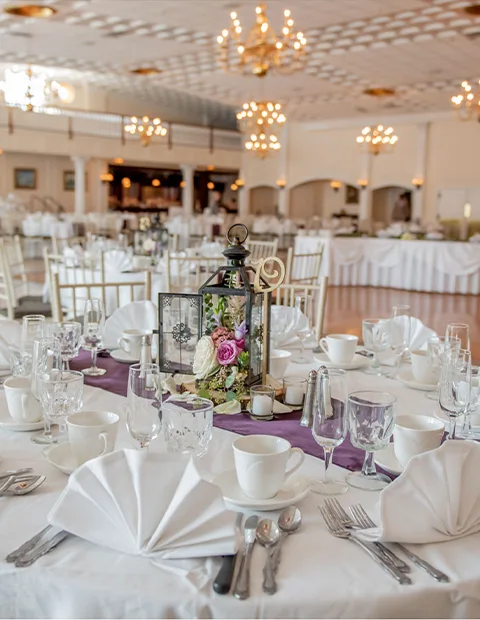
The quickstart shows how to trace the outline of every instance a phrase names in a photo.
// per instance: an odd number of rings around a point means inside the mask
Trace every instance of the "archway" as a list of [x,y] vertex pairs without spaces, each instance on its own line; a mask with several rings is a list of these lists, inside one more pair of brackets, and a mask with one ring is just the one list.
[[308,220],[312,218],[331,218],[334,214],[338,214],[344,211],[354,214],[358,213],[358,191],[356,187],[348,185],[342,182],[333,188],[331,179],[316,179],[299,184],[291,188],[289,199],[289,213],[291,218]]
[[249,207],[251,215],[273,215],[277,214],[278,204],[278,189],[270,186],[258,186],[250,189],[249,194]]
[[404,197],[403,206],[400,210],[404,213],[404,220],[411,219],[411,202],[412,198],[410,189],[402,186],[386,186],[372,190],[372,218],[374,222],[381,222],[388,225],[392,222],[392,217],[395,207],[398,202],[400,197]]

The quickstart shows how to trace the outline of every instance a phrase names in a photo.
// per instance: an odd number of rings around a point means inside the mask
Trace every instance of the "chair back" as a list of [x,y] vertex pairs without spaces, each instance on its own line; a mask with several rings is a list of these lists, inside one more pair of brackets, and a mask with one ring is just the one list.
[[311,295],[313,302],[313,329],[317,340],[319,340],[323,334],[323,330],[328,284],[328,277],[324,275],[321,279],[319,284],[312,285],[308,284],[283,284],[276,291],[275,304],[291,307],[295,307],[296,297],[306,298]]
[[250,256],[248,258],[248,262],[254,262],[266,258],[270,256],[276,256],[278,249],[278,238],[271,241],[248,240],[245,245],[250,252]]
[[215,257],[196,256],[192,257],[184,255],[177,255],[173,256],[168,250],[164,254],[166,270],[166,292],[196,292],[208,277],[216,270],[225,263],[225,258],[221,256]]
[[285,283],[290,284],[317,284],[319,278],[323,255],[324,245],[320,244],[317,252],[304,254],[295,254],[293,248],[289,247],[287,254],[286,274]]
[[0,239],[0,301],[3,309],[6,309],[8,319],[14,320],[15,316],[15,309],[17,305],[10,265],[7,256],[4,239]]

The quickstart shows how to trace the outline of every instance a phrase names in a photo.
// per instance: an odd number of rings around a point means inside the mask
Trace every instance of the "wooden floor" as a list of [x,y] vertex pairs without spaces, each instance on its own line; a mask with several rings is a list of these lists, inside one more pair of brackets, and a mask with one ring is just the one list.
[[409,304],[412,309],[412,316],[418,317],[426,325],[436,331],[440,335],[444,333],[447,322],[460,322],[469,324],[472,354],[474,361],[480,364],[480,296],[458,295],[414,292],[397,290],[365,287],[329,287],[328,292],[324,333],[349,333],[361,336],[361,322],[363,318],[381,318],[390,316],[392,306],[398,304]]

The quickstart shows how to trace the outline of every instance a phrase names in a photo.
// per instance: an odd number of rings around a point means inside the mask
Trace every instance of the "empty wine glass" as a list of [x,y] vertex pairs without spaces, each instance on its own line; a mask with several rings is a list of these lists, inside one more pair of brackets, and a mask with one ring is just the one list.
[[[55,370],[60,370],[62,364],[61,359],[60,342],[58,339],[49,337],[35,340],[33,350],[31,371],[31,390],[33,397],[40,401],[39,377],[44,376]],[[50,419],[45,413],[45,408],[43,411],[44,431],[31,437],[32,442],[40,445],[49,444],[57,440],[52,436]]]
[[82,370],[83,374],[90,376],[102,376],[107,372],[106,369],[98,368],[96,364],[98,349],[101,347],[104,329],[105,318],[103,304],[100,299],[90,299],[85,302],[83,339],[83,348],[91,350],[92,362],[92,367]]
[[[438,376],[440,382],[442,365],[445,355],[458,355],[461,343],[460,339],[452,336],[448,341],[446,337],[440,336],[433,336],[428,340],[427,347],[427,351],[430,361],[433,373]],[[439,395],[438,384],[436,389],[425,394],[428,399],[438,401]]]
[[377,353],[385,351],[389,347],[390,339],[390,319],[366,319],[362,321],[362,336],[365,349],[373,354],[373,362],[371,366],[366,368],[363,372],[367,374],[382,375],[384,374],[381,368]]
[[356,447],[365,450],[365,458],[361,472],[354,472],[347,475],[346,480],[349,485],[364,490],[380,490],[390,483],[390,479],[385,475],[377,473],[374,458],[374,452],[387,447],[394,429],[394,419],[396,398],[389,393],[376,391],[358,391],[349,395],[348,402],[348,414],[351,443]]
[[470,351],[460,349],[457,355],[446,355],[443,362],[441,378],[439,388],[439,404],[442,411],[449,417],[450,425],[447,439],[451,440],[456,438],[456,424],[458,417],[467,413],[470,402],[471,380],[471,372],[472,368]]
[[[309,358],[305,356],[305,342],[313,333],[313,298],[308,295],[303,296],[295,296],[295,323],[296,327],[295,332],[300,341],[301,347],[299,356],[292,360],[292,362],[300,364],[307,364],[310,362]],[[303,316],[305,316],[307,320],[306,326],[305,324]]]
[[140,364],[133,364],[129,370],[127,397],[127,427],[131,436],[140,443],[140,449],[148,449],[149,443],[158,436],[161,428],[161,418],[162,412],[160,372],[157,364]]
[[471,366],[471,384],[469,405],[464,416],[464,421],[462,429],[458,435],[465,439],[479,439],[479,430],[474,430],[473,425],[478,426],[478,421],[477,417],[480,401],[480,366]]
[[45,315],[25,315],[22,320],[22,327],[21,346],[22,350],[33,355],[33,349],[34,341],[44,336],[43,329],[45,322]]
[[37,377],[37,381],[39,398],[43,409],[44,417],[50,425],[58,425],[58,433],[53,439],[57,441],[64,438],[66,434],[66,420],[67,416],[80,410],[82,406],[83,396],[84,377],[82,373],[77,371],[64,371],[60,369],[54,369]]
[[458,338],[461,343],[460,348],[466,350],[470,350],[470,338],[469,325],[464,323],[449,323],[446,328],[445,338],[448,341],[453,338]]
[[51,329],[53,336],[57,338],[60,342],[61,354],[64,370],[69,370],[69,361],[77,357],[81,343],[82,329],[81,323],[72,321],[66,321],[61,323],[56,323],[52,325]]
[[329,467],[333,454],[334,449],[344,441],[347,433],[347,401],[346,372],[339,369],[331,369],[318,372],[317,376],[313,414],[312,436],[324,451],[325,471],[323,480],[316,481],[311,485],[310,490],[316,493],[328,495],[335,495],[345,493],[348,489],[348,485],[344,481],[330,479],[329,472]]

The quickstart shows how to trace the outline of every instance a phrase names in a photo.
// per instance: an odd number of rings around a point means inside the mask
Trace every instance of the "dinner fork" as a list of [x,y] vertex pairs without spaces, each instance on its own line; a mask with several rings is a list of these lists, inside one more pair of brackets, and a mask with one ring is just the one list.
[[325,506],[318,506],[328,530],[334,537],[346,539],[356,544],[366,551],[374,561],[378,564],[387,572],[392,576],[402,585],[412,584],[411,579],[404,573],[399,570],[390,563],[385,561],[370,548],[368,544],[357,538],[339,522]]
[[[347,529],[365,529],[355,517],[350,517],[336,498],[329,498],[324,501],[327,507]],[[373,544],[385,560],[392,563],[397,568],[406,574],[411,571],[410,566],[406,563],[383,544],[375,541]]]
[[[450,582],[449,577],[444,573],[433,566],[412,552],[401,543],[393,543],[416,565],[425,571],[438,581],[445,583]],[[361,504],[350,506],[350,510],[354,519],[365,529],[376,527],[376,525],[369,516]]]

